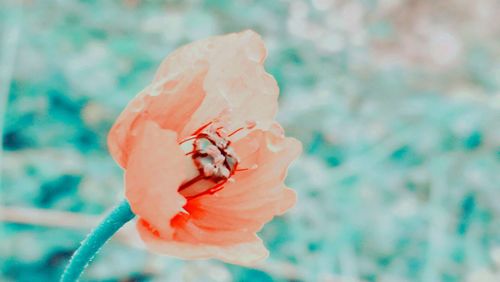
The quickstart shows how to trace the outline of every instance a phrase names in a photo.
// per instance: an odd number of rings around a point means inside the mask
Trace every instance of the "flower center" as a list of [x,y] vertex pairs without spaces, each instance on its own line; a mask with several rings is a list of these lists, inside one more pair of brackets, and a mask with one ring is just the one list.
[[192,158],[199,172],[207,179],[217,182],[228,179],[234,172],[238,163],[238,159],[234,151],[230,146],[230,141],[225,138],[216,132],[208,132],[199,134],[193,143],[193,151]]
[[208,193],[212,194],[223,188],[223,186],[237,170],[239,160],[231,145],[230,137],[243,128],[238,129],[230,134],[227,134],[223,127],[215,127],[211,122],[194,131],[193,135],[183,140],[180,144],[192,141],[192,150],[185,155],[191,155],[194,164],[199,173],[197,177],[185,182],[177,190],[187,197],[197,197]]

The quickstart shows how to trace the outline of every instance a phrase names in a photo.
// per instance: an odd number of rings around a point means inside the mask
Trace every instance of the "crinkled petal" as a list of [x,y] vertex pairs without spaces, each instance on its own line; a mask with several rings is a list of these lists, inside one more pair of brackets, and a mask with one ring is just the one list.
[[228,198],[241,200],[250,198],[255,199],[268,195],[272,195],[283,190],[283,184],[289,165],[300,155],[302,148],[300,141],[290,137],[285,137],[279,124],[274,123],[269,131],[256,130],[234,144],[234,149],[241,160],[239,168],[251,168],[248,170],[239,172],[234,175],[235,182],[229,182],[218,194],[218,200]]
[[120,115],[110,131],[108,137],[108,146],[111,154],[120,166],[126,168],[129,152],[131,151],[130,144],[130,140],[136,127],[140,127],[144,123],[151,120],[156,122],[161,128],[175,131],[179,134],[189,121],[192,115],[201,103],[205,96],[203,88],[203,83],[206,70],[202,69],[197,69],[192,72],[190,76],[181,77],[174,81],[167,81],[161,86],[149,86],[135,97],[127,106]]
[[[232,199],[228,199],[215,205],[211,203],[207,203],[201,198],[194,203],[195,208],[187,208],[190,214],[189,221],[191,224],[188,235],[191,234],[202,233],[206,230],[212,231],[214,239],[208,237],[203,241],[212,244],[225,244],[244,241],[247,234],[254,234],[259,231],[262,227],[276,215],[282,214],[286,210],[293,206],[296,200],[295,192],[282,186],[281,192],[273,196],[268,197],[258,201],[250,201],[241,203]],[[179,240],[190,240],[190,236],[186,236],[186,232],[177,232]],[[227,238],[225,242],[219,242],[217,238]],[[184,230],[185,226],[180,226],[179,230]]]
[[189,57],[199,53],[198,58],[204,55],[203,62],[209,67],[204,82],[206,97],[184,130],[183,135],[189,134],[208,121],[223,115],[230,120],[229,131],[245,125],[246,121],[256,122],[258,128],[267,128],[272,122],[277,112],[279,89],[275,79],[265,71],[263,65],[267,52],[262,39],[258,34],[250,30],[214,37],[193,43],[179,50],[174,56],[186,53],[183,57]]
[[143,221],[138,221],[137,226],[140,235],[145,244],[153,252],[174,256],[186,259],[199,259],[216,258],[229,263],[244,265],[252,265],[266,258],[269,253],[263,244],[261,239],[254,235],[244,242],[235,244],[222,246],[218,245],[212,245],[196,243],[188,243],[162,239],[153,233]]
[[125,176],[126,197],[128,200],[134,213],[139,217],[149,223],[152,229],[158,231],[161,236],[171,236],[173,231],[169,223],[174,216],[181,211],[183,206],[187,201],[177,192],[178,188],[185,179],[187,162],[183,151],[179,147],[176,140],[176,133],[170,130],[161,129],[158,125],[151,121],[147,121],[142,128],[138,128],[132,145]]
[[284,180],[288,166],[301,152],[301,143],[292,138],[287,138],[272,131],[266,131],[256,130],[234,144],[237,154],[251,163],[257,165],[256,169],[236,173],[234,183],[227,182],[222,190],[213,195],[208,195],[190,199],[184,208],[188,211],[175,226],[176,230],[175,239],[184,242],[196,242],[215,245],[229,245],[248,240],[248,234],[253,235],[275,216],[283,213],[296,202],[296,194],[284,185]]

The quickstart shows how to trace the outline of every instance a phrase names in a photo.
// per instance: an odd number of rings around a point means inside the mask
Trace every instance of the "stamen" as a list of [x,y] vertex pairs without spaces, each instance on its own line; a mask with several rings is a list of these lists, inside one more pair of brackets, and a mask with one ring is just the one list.
[[214,122],[211,121],[202,126],[193,133],[194,136],[195,134],[195,136],[202,132],[202,131]]
[[230,137],[244,129],[248,129],[249,130],[253,129],[256,125],[256,122],[254,121],[247,121],[245,127],[241,127],[237,129],[228,135],[228,137]]
[[259,165],[255,164],[254,165],[248,168],[243,168],[235,169],[236,172],[242,171],[253,170],[258,168],[258,166]]
[[252,129],[256,126],[256,122],[252,120],[250,120],[246,122],[247,126],[246,125],[247,129]]
[[180,145],[186,142],[197,138],[197,136],[195,135],[188,137],[182,140],[179,144]]
[[214,122],[211,121],[203,125],[199,128],[190,136],[182,140],[179,144],[180,145],[188,141],[196,139],[201,132],[206,128]]
[[234,131],[227,136],[230,137],[242,130],[245,128],[242,127],[240,128],[239,128]]

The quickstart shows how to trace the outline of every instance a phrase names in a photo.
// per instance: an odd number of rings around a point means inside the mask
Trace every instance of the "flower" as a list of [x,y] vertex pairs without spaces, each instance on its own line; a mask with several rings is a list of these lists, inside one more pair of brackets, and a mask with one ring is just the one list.
[[112,156],[125,171],[125,194],[133,211],[139,218],[137,226],[140,235],[148,248],[153,251],[184,258],[217,258],[227,262],[244,265],[251,264],[267,257],[268,253],[261,240],[256,234],[273,216],[281,214],[293,206],[296,200],[295,193],[283,184],[289,164],[301,153],[301,143],[293,138],[287,138],[279,124],[274,120],[277,110],[278,86],[273,77],[265,72],[263,65],[266,55],[264,44],[259,35],[252,31],[247,31],[208,38],[181,47],[168,56],[161,64],[152,83],[136,96],[120,115],[109,133],[108,144]]

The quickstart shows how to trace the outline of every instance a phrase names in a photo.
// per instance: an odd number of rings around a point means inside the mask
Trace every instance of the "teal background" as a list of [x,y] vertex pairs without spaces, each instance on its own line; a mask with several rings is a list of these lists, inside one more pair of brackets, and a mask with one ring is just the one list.
[[154,255],[141,249],[124,233],[107,245],[90,267],[81,281],[225,281],[426,282],[500,282],[500,41],[499,2],[494,0],[458,1],[409,0],[215,1],[16,1],[0,0],[0,127],[2,135],[0,202],[0,281],[57,281],[66,261],[96,220],[123,197],[122,173],[106,151],[106,137],[110,126],[129,100],[150,82],[159,63],[167,54],[183,44],[206,37],[251,28],[262,35],[270,52],[265,67],[275,76],[281,88],[279,120],[289,134],[303,141],[304,153],[290,169],[287,183],[297,191],[300,199],[292,211],[266,225],[260,234],[271,252],[270,259],[253,269],[211,261],[185,261]]

